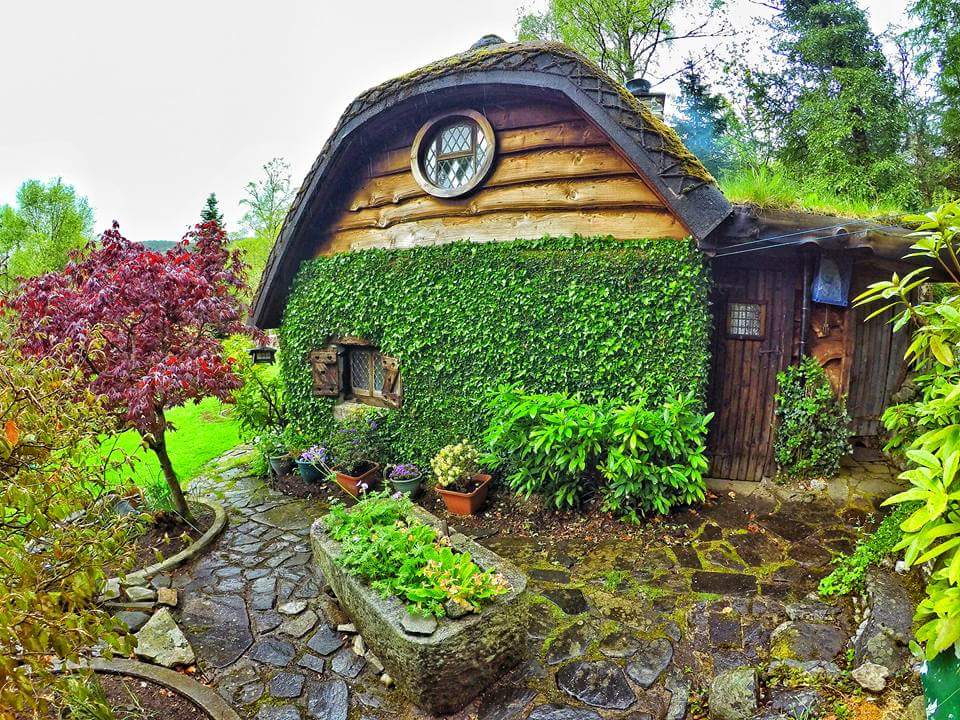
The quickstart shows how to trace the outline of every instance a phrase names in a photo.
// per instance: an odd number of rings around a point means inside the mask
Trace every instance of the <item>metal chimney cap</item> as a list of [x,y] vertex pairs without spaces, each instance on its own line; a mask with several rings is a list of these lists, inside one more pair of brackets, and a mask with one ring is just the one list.
[[488,34],[483,36],[468,49],[471,51],[486,47],[503,44],[507,41],[495,34]]
[[651,89],[651,84],[646,78],[635,78],[626,82],[627,89],[635,96],[649,94]]

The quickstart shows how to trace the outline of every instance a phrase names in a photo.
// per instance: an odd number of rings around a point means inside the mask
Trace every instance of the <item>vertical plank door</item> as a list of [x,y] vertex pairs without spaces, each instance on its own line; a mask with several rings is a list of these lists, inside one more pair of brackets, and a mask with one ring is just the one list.
[[[711,460],[711,476],[719,478],[755,481],[772,472],[772,447],[774,432],[774,401],[777,373],[790,364],[796,330],[800,283],[796,268],[715,268],[713,360],[709,398],[710,408],[714,413],[708,443]],[[736,333],[737,327],[731,327],[731,314],[745,309],[748,316],[756,306],[760,306],[760,331],[754,337]]]

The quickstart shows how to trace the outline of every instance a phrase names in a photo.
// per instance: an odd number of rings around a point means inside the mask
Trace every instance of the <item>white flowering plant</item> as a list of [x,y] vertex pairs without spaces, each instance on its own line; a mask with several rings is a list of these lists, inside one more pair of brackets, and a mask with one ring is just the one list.
[[464,438],[458,443],[445,446],[434,457],[431,461],[431,466],[435,480],[438,486],[447,489],[456,489],[461,486],[480,469],[480,454],[476,447]]

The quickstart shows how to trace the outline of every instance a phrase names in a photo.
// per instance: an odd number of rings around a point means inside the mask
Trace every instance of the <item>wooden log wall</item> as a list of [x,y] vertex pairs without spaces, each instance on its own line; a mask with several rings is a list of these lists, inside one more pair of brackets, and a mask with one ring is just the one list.
[[417,127],[408,128],[393,146],[370,158],[356,188],[330,226],[330,231],[319,240],[318,255],[370,247],[408,247],[464,240],[485,241],[537,238],[547,235],[610,235],[622,239],[650,237],[684,238],[689,234],[658,197],[606,140],[605,136],[571,106],[548,103],[516,105],[500,104],[477,108],[489,119],[497,137],[497,153],[491,174],[478,190],[464,198],[441,199],[430,196],[417,184],[410,170],[410,150]]

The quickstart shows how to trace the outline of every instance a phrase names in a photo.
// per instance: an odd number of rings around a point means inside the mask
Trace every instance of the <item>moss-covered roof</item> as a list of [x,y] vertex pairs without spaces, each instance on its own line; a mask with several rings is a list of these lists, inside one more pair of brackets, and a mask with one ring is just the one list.
[[488,44],[438,61],[385,82],[360,94],[346,109],[299,190],[271,255],[252,308],[253,321],[260,327],[276,326],[293,276],[302,258],[294,240],[307,217],[315,224],[319,219],[307,207],[321,207],[332,178],[327,176],[345,140],[363,132],[363,125],[390,109],[415,98],[424,97],[439,89],[484,84],[534,88],[560,92],[590,118],[638,169],[697,240],[702,239],[730,214],[731,209],[706,168],[683,144],[678,135],[626,89],[585,56],[558,42]]

